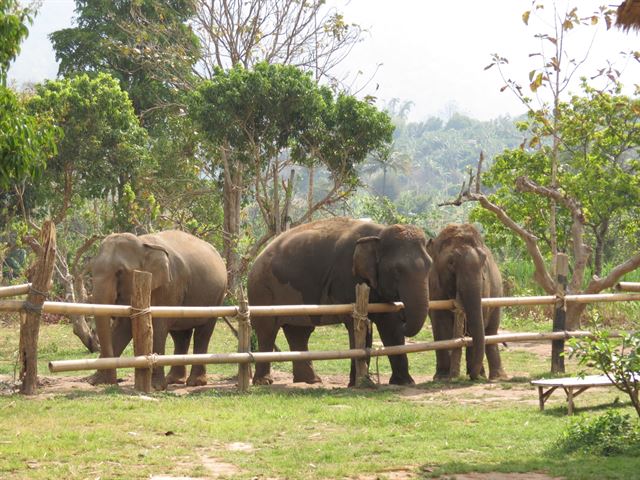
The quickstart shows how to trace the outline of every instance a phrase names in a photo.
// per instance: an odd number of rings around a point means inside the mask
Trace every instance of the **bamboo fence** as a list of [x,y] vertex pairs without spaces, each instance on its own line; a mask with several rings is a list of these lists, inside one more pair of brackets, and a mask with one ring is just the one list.
[[[565,297],[547,296],[505,297],[482,298],[482,307],[499,307],[545,305],[553,305],[562,300],[567,303],[588,303],[630,301],[640,301],[640,293],[587,294],[567,295]],[[354,304],[335,304],[333,305],[288,305],[266,306],[250,306],[251,317],[286,316],[314,316],[352,314]],[[53,314],[73,314],[96,315],[120,317],[130,316],[132,312],[131,306],[115,305],[108,305],[56,302],[46,301],[43,305],[42,312]],[[149,310],[152,316],[158,318],[171,318],[220,317],[237,317],[239,306],[205,307],[178,307],[152,306]],[[398,312],[403,308],[402,302],[369,304],[368,313]],[[25,302],[17,300],[0,301],[0,312],[18,312],[23,310]],[[429,310],[454,310],[454,300],[435,300],[429,302]]]
[[29,293],[31,287],[31,283],[26,283],[28,284],[16,285],[12,286],[0,287],[0,298],[15,296],[22,295]]
[[[303,360],[326,360],[362,358],[403,354],[446,349],[454,349],[472,345],[474,340],[470,337],[463,337],[458,339],[430,342],[419,342],[402,345],[364,349],[335,350],[331,351],[269,352],[250,352],[219,354],[151,355],[125,358],[106,358],[52,361],[48,364],[50,371],[56,373],[83,370],[122,368],[150,368],[158,366],[190,365],[203,364],[243,364],[250,363],[296,361]],[[551,340],[574,338],[582,338],[592,336],[591,332],[583,331],[572,331],[570,332],[531,333],[522,333],[504,334],[485,337],[485,344],[493,344],[507,342],[545,342]]]
[[616,284],[616,289],[621,291],[634,292],[640,292],[640,282],[620,282]]

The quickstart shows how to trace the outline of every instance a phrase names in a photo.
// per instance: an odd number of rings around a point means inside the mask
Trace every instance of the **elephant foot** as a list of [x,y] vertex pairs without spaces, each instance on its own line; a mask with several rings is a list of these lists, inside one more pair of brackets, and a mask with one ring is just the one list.
[[255,375],[252,381],[253,385],[269,385],[273,384],[273,380],[271,376],[269,375],[265,375],[267,376],[255,377]]
[[293,383],[302,383],[313,384],[322,383],[322,379],[318,376],[314,374],[313,376],[295,376],[294,374]]
[[117,376],[115,370],[98,370],[92,375],[87,378],[88,383],[92,385],[109,384],[117,384]]
[[166,378],[166,383],[170,385],[171,384],[185,384],[186,382],[186,375],[182,375],[180,376],[169,373]]
[[392,374],[392,375],[389,381],[389,384],[396,385],[415,385],[415,382],[411,376],[408,373],[404,375],[400,375]]
[[502,370],[501,370],[497,372],[491,372],[489,377],[489,381],[509,380],[508,379],[508,375]]
[[152,378],[152,386],[155,391],[163,391],[167,389],[167,382],[164,376],[161,378]]
[[207,379],[206,374],[202,374],[197,376],[190,375],[186,382],[186,385],[191,387],[196,386],[205,386],[207,383]]
[[450,380],[450,376],[448,372],[436,372],[436,373],[433,377],[433,381],[446,381]]

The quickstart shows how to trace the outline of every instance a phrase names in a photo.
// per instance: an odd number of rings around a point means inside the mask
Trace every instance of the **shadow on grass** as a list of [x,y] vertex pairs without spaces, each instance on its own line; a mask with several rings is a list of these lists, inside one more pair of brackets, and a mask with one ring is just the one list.
[[640,458],[636,456],[624,455],[606,457],[582,454],[576,454],[570,455],[563,452],[550,451],[537,458],[519,461],[508,461],[488,464],[478,463],[451,462],[438,465],[426,464],[419,467],[417,478],[422,479],[438,478],[443,479],[453,479],[456,475],[474,473],[512,473],[527,474],[536,473],[540,475],[541,480],[545,478],[554,479],[579,480],[623,479],[636,478],[640,467]]
[[[620,409],[632,406],[631,401],[624,401],[617,397],[612,401],[603,403],[596,405],[581,406],[574,403],[574,416],[587,412],[596,412],[607,411],[613,409]],[[541,411],[540,414],[552,417],[567,417],[567,407],[566,404],[552,407],[545,407],[545,410]]]

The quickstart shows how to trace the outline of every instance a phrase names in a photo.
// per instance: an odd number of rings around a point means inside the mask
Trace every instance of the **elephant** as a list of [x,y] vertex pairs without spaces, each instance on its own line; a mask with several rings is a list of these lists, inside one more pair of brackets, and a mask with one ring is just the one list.
[[[128,233],[114,233],[104,239],[96,256],[92,261],[91,270],[93,285],[93,303],[104,304],[130,305],[133,274],[134,269],[152,273],[151,305],[162,306],[219,306],[223,301],[227,286],[227,274],[224,262],[218,252],[208,243],[182,231],[171,230],[138,236]],[[175,347],[175,354],[187,354],[192,334],[194,338],[194,353],[207,353],[208,344],[216,323],[217,318],[153,318],[153,353],[164,354],[167,334],[171,334]],[[113,325],[109,316],[96,316],[96,328],[101,348],[100,357],[119,357],[132,338],[130,317],[114,318]],[[157,390],[164,390],[168,384],[183,383],[193,386],[206,384],[206,366],[194,365],[187,379],[185,366],[173,366],[165,379],[163,366],[154,368],[152,376],[152,387]],[[100,370],[90,379],[91,383],[116,383],[116,370]]]
[[[472,224],[448,224],[436,238],[429,240],[427,249],[433,260],[433,267],[429,273],[429,285],[431,300],[453,299],[463,308],[466,317],[464,334],[472,337],[474,344],[466,349],[467,372],[471,379],[475,380],[484,375],[483,358],[486,351],[489,368],[489,379],[494,380],[506,377],[501,361],[497,345],[484,345],[485,335],[496,335],[500,322],[500,307],[481,308],[481,297],[502,297],[502,283],[499,269],[490,251],[483,241],[477,229]],[[433,336],[436,341],[454,338],[454,326],[455,314],[452,310],[432,310],[429,313],[432,325]],[[455,377],[459,376],[459,351],[437,350],[435,380]]]
[[[421,330],[428,312],[428,276],[431,260],[426,250],[426,239],[424,233],[414,226],[404,225],[385,226],[368,221],[339,217],[316,221],[293,228],[279,235],[257,257],[248,275],[248,295],[250,305],[329,304],[354,303],[356,284],[366,282],[370,288],[370,303],[404,301],[404,310],[393,313],[370,314],[369,317],[376,326],[384,345],[403,345],[407,336],[414,336]],[[350,346],[354,348],[353,321],[351,315],[328,316],[272,316],[252,319],[252,326],[257,336],[259,352],[273,352],[277,334],[281,326],[292,351],[307,351],[309,338],[316,326],[343,323],[348,330]],[[415,383],[409,373],[407,355],[389,356],[392,370],[390,384],[406,385]],[[315,372],[311,361],[293,361],[293,382],[317,383],[322,381]],[[257,363],[252,384],[264,385],[273,383],[269,363]],[[355,363],[352,359],[349,387],[355,384]],[[371,334],[366,341],[371,346]]]

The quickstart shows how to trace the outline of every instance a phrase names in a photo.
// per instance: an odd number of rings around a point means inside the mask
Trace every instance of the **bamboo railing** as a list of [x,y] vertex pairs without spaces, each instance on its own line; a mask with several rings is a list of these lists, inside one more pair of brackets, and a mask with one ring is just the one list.
[[[414,343],[403,345],[365,349],[358,349],[323,351],[278,352],[264,352],[213,354],[153,355],[124,358],[107,358],[49,361],[49,370],[54,373],[83,370],[122,368],[151,368],[156,366],[210,364],[239,364],[269,362],[278,362],[304,360],[325,360],[346,359],[385,356],[445,349],[454,349],[473,345],[473,340],[470,336],[450,340]],[[504,334],[485,337],[485,344],[493,344],[507,342],[545,342],[551,340],[574,338],[582,338],[592,336],[591,332],[581,331],[566,332],[534,333],[520,333]]]
[[[336,304],[334,305],[288,305],[266,306],[250,306],[251,316],[255,317],[278,316],[314,316],[352,314],[354,304]],[[89,304],[56,302],[44,302],[42,312],[53,314],[75,314],[113,316],[117,317],[130,316],[132,311],[130,306]],[[231,317],[237,316],[239,307],[235,306],[209,307],[176,307],[152,306],[149,311],[153,317],[164,318]],[[554,305],[558,300],[557,296],[529,296],[527,297],[504,297],[482,298],[482,307],[498,307],[544,305]],[[568,303],[590,303],[628,301],[640,301],[640,293],[613,293],[611,294],[588,294],[566,295],[563,300]],[[402,302],[369,304],[369,313],[397,312],[403,308]],[[0,301],[0,311],[18,312],[22,310],[25,302],[18,300]],[[454,308],[454,300],[435,300],[429,302],[429,310],[449,310]]]
[[640,282],[620,282],[615,285],[616,290],[622,291],[633,292],[640,292]]

